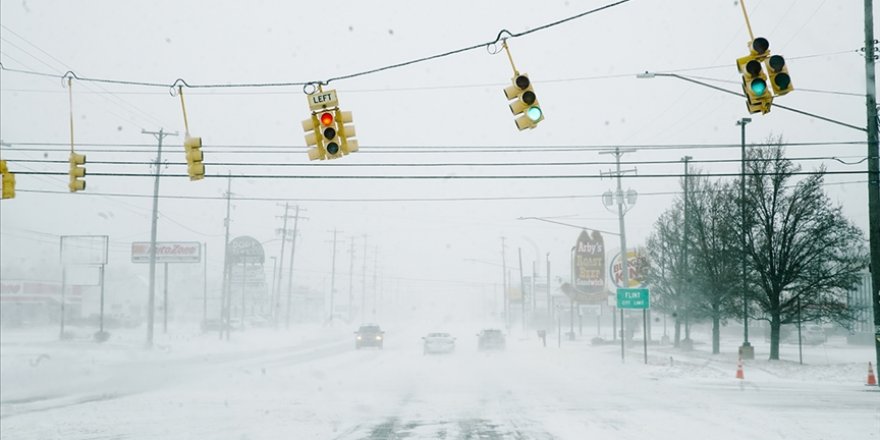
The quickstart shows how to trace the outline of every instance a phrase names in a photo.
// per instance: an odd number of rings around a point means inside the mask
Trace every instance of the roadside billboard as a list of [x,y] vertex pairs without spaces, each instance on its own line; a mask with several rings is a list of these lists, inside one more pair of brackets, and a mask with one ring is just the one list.
[[[201,242],[156,242],[156,250],[155,254],[157,263],[197,263],[201,262]],[[151,257],[150,246],[150,242],[132,242],[131,257],[133,263],[149,263]]]

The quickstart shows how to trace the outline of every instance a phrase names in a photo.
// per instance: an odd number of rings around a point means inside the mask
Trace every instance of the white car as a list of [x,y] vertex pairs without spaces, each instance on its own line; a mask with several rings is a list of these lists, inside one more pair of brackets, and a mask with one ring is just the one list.
[[448,333],[437,332],[435,333],[430,333],[426,336],[422,338],[424,340],[423,349],[423,354],[444,353],[450,353],[454,351],[455,347],[455,338]]

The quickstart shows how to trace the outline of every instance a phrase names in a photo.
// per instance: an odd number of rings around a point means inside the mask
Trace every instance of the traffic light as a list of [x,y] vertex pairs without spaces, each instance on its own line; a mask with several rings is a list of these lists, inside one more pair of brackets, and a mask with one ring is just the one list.
[[536,127],[538,123],[544,119],[543,113],[534,91],[530,80],[526,74],[521,74],[517,73],[512,80],[513,84],[504,89],[505,95],[510,102],[510,108],[513,114],[518,117],[514,120],[518,129],[521,131],[527,128],[532,129]]
[[320,124],[319,128],[324,149],[326,153],[326,159],[335,159],[343,156],[343,152],[341,148],[341,141],[339,134],[337,119],[333,111],[327,111],[319,114],[318,119]]
[[71,151],[69,158],[70,167],[69,174],[69,186],[70,192],[83,191],[86,187],[86,183],[84,179],[86,172],[86,168],[83,166],[86,162],[86,156]]
[[202,145],[202,141],[201,137],[191,137],[187,135],[184,142],[185,153],[186,157],[188,174],[191,181],[204,179],[205,169],[203,162],[203,154],[201,150]]
[[306,133],[305,138],[308,149],[308,155],[310,160],[324,159],[325,153],[321,139],[323,136],[321,133],[320,126],[317,115],[312,114],[309,119],[303,120],[302,123],[303,128]]
[[353,117],[352,112],[346,111],[337,111],[340,130],[339,131],[342,148],[344,155],[358,151],[358,140],[353,138],[356,136],[356,131],[353,122]]
[[0,176],[2,176],[2,199],[10,199],[15,197],[15,178],[14,174],[9,172],[7,166],[7,162],[4,160],[0,160]]
[[312,113],[310,118],[302,121],[308,151],[309,159],[314,160],[336,159],[353,152],[358,151],[358,143],[355,138],[356,133],[351,112],[345,112],[338,109],[338,102],[335,90],[324,90],[320,89],[308,96],[310,109]]
[[769,112],[772,104],[773,95],[768,91],[767,82],[767,77],[763,70],[761,62],[769,55],[769,42],[765,39],[760,37],[753,40],[750,55],[737,59],[737,64],[738,70],[742,73],[743,91],[747,98],[747,107],[750,113],[765,113]]
[[766,64],[769,75],[769,80],[775,96],[781,96],[786,94],[794,89],[791,85],[791,81],[785,61],[783,57],[779,55],[772,55],[767,59]]

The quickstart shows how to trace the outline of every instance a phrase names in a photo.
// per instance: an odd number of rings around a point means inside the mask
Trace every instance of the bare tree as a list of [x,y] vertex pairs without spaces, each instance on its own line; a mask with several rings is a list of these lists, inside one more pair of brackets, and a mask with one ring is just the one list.
[[714,355],[720,352],[720,328],[727,318],[735,316],[738,309],[736,305],[741,269],[739,237],[740,230],[736,217],[730,214],[737,212],[737,196],[732,183],[711,182],[704,176],[697,175],[692,177],[689,207],[694,214],[689,216],[689,240],[691,252],[689,263],[691,269],[690,286],[691,297],[690,306],[691,315],[695,320],[708,319],[712,321],[712,349]]
[[683,239],[683,199],[676,199],[672,206],[663,213],[654,224],[654,229],[647,241],[648,262],[644,268],[645,284],[651,287],[652,297],[651,301],[654,308],[674,317],[674,346],[679,348],[681,340],[681,327],[687,302],[683,279],[683,260],[681,259]]
[[771,139],[765,146],[749,148],[746,181],[748,188],[745,201],[748,216],[746,253],[753,282],[759,294],[754,297],[761,314],[756,318],[770,321],[771,331],[770,360],[779,360],[780,329],[783,324],[795,322],[799,303],[803,320],[833,320],[846,325],[853,319],[853,311],[846,307],[845,292],[857,284],[859,273],[867,264],[867,255],[862,231],[842,215],[841,208],[833,206],[823,189],[824,169],[795,182],[795,173],[802,169],[784,157],[784,152],[779,139]]

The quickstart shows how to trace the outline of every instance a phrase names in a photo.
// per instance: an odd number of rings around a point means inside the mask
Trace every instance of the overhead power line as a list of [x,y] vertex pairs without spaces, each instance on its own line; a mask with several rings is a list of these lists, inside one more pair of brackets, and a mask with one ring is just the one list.
[[[416,168],[425,167],[431,168],[442,167],[505,167],[524,166],[528,167],[541,166],[589,166],[614,165],[615,162],[604,161],[574,162],[488,162],[410,163],[349,163],[329,162],[319,165],[325,167],[357,168],[372,167]],[[268,162],[210,162],[209,166],[236,167],[314,167],[317,165],[310,163]],[[835,160],[845,165],[856,165],[868,160],[863,156],[825,156],[823,157],[787,157],[792,161],[830,161]],[[154,165],[154,161],[102,161],[88,161],[89,165]],[[17,163],[69,164],[69,160],[25,159],[7,158],[8,163]],[[622,161],[621,165],[648,165],[679,164],[682,160],[645,160],[641,161]],[[744,160],[737,158],[717,159],[691,160],[690,163],[699,163],[714,164],[733,163],[740,164]],[[767,162],[775,159],[749,158],[744,162]],[[164,162],[164,164],[176,166],[187,165],[187,162]],[[860,159],[856,161],[847,162],[842,159]]]
[[[575,174],[555,175],[548,174],[540,175],[458,175],[454,174],[446,175],[319,175],[251,174],[218,174],[210,175],[206,174],[204,178],[229,179],[285,179],[308,180],[506,180],[567,179],[602,179],[607,177],[601,175],[587,174],[579,175]],[[855,170],[851,171],[805,171],[778,173],[761,173],[762,176],[791,175],[809,175],[822,174],[826,175],[849,174],[867,174],[866,170]],[[138,178],[149,177],[155,177],[155,173],[106,173],[99,172],[87,174],[91,177],[134,177]],[[657,173],[653,174],[642,174],[628,175],[626,179],[663,178],[681,178],[687,176],[677,173]],[[18,171],[18,175],[33,175],[66,176],[68,172],[34,171]],[[700,175],[707,177],[739,177],[740,173],[706,173]],[[163,177],[174,178],[189,178],[189,174],[162,174]]]
[[[584,194],[554,195],[546,195],[522,196],[483,196],[461,197],[403,197],[359,198],[283,197],[262,197],[235,195],[231,196],[229,200],[238,201],[277,202],[291,201],[290,202],[367,203],[396,202],[466,202],[538,200],[565,199],[582,199],[601,198],[601,194],[588,195]],[[153,198],[151,194],[92,192],[78,192],[76,197],[89,196],[127,198]],[[159,199],[200,200],[226,200],[226,196],[207,196],[159,194]],[[18,189],[17,192],[38,194],[61,195],[67,196],[71,193],[65,191],[59,191],[28,189]],[[681,191],[663,191],[661,192],[640,192],[639,197],[679,195]],[[867,183],[866,179],[855,181],[833,182],[824,182],[824,186],[836,186]]]
[[437,59],[481,48],[490,48],[503,40],[517,38],[536,32],[554,27],[589,15],[603,11],[629,2],[631,0],[621,0],[549,23],[516,33],[503,29],[499,32],[494,40],[476,44],[438,54],[423,57],[403,62],[383,66],[363,71],[331,77],[323,80],[265,83],[228,83],[206,84],[190,84],[180,77],[171,84],[164,83],[85,77],[77,75],[74,71],[69,71],[62,75],[8,68],[0,63],[0,69],[15,72],[57,78],[73,78],[81,81],[134,86],[174,88],[180,86],[191,88],[253,88],[303,86],[304,91],[307,86],[327,85],[331,82],[363,76]]
[[[393,154],[450,153],[536,152],[607,151],[615,148],[649,150],[718,149],[741,148],[740,143],[703,143],[701,144],[638,144],[622,145],[618,144],[592,145],[478,145],[406,145],[394,146],[388,145],[360,146],[359,154],[365,153],[382,154],[395,153]],[[222,154],[250,154],[303,153],[307,151],[307,147],[290,145],[205,143],[203,147]],[[102,143],[78,142],[77,151],[96,153],[155,153],[155,145],[136,143]],[[64,152],[69,151],[69,144],[62,142],[13,142],[3,142],[2,151],[46,152],[60,151]],[[860,146],[868,144],[863,139],[852,141],[822,141],[785,143],[783,147],[846,146]],[[776,147],[773,145],[753,144],[749,147]],[[42,147],[40,148],[23,148],[25,147]]]

